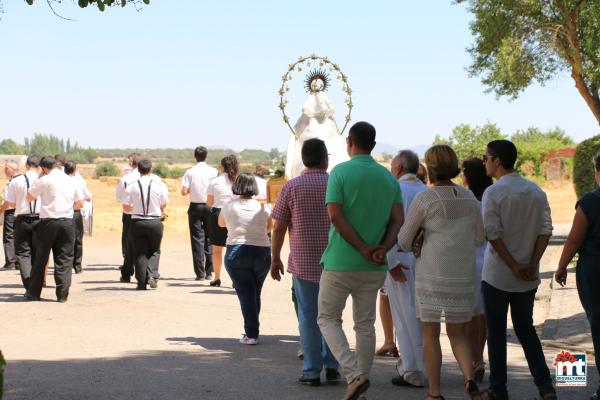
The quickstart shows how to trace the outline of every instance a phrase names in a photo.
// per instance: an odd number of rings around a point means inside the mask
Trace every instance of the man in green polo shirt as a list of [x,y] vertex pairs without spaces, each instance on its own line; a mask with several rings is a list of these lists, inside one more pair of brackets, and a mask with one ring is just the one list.
[[[347,140],[347,149],[352,160],[337,165],[331,172],[327,188],[326,201],[331,222],[328,245],[321,259],[324,269],[320,282],[318,323],[329,347],[341,365],[349,386],[343,400],[356,400],[370,385],[368,377],[372,365],[376,343],[374,323],[376,318],[376,306],[377,292],[383,285],[387,269],[385,254],[396,242],[398,233],[404,218],[400,188],[394,176],[385,168],[377,163],[370,154],[375,145],[376,128],[366,122],[357,122],[350,130]],[[342,315],[348,296],[352,296],[353,304],[354,329],[356,333],[356,355],[351,351],[342,327]]]

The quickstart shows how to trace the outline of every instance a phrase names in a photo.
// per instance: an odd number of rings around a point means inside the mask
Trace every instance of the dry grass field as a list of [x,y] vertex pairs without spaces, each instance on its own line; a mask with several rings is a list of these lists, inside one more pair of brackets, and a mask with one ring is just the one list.
[[[115,198],[115,188],[119,178],[103,178],[97,179],[87,178],[88,185],[95,199],[94,208],[94,233],[100,234],[109,233],[119,233],[121,229],[121,209]],[[543,187],[548,196],[552,210],[553,219],[555,224],[571,224],[574,213],[574,206],[576,202],[576,196],[571,181],[554,181],[545,183]],[[180,181],[172,179],[165,179],[169,189],[170,202],[166,211],[169,217],[165,225],[165,233],[169,235],[187,235],[188,230],[187,223],[187,210],[189,199],[180,195],[179,190]],[[0,183],[3,187],[7,180],[3,179]]]

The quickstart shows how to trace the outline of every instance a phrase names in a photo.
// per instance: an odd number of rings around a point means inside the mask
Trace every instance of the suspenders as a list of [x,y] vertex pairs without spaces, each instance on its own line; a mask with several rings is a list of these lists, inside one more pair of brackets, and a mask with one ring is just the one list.
[[[32,206],[32,202],[29,202],[30,215],[35,215],[35,212],[37,204],[37,198],[33,203],[33,208]],[[27,175],[25,174],[23,175],[26,181],[27,192],[29,191],[30,185],[29,179]]]
[[150,198],[151,192],[151,188],[152,180],[150,180],[150,182],[148,186],[147,197],[148,198],[144,199],[144,194],[141,182],[139,179],[137,182],[139,186],[141,198],[143,212],[142,216],[147,217],[149,213]]

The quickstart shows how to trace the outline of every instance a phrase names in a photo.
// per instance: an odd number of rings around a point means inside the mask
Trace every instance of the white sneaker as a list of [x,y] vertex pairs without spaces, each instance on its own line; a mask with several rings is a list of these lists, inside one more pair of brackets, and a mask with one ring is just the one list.
[[239,341],[241,344],[250,345],[257,345],[258,343],[258,339],[256,338],[251,338],[247,337],[244,333],[244,335],[242,335]]

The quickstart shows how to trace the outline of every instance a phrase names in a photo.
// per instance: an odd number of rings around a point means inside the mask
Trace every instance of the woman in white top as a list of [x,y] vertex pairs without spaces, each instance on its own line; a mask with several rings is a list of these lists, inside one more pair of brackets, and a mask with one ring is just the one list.
[[271,211],[268,205],[262,204],[254,198],[259,192],[254,177],[246,174],[242,174],[237,177],[232,187],[233,194],[240,196],[223,207],[219,219],[219,225],[228,228],[227,249],[225,257],[225,266],[231,278],[239,300],[244,320],[244,328],[245,332],[240,339],[240,343],[252,345],[257,344],[259,333],[259,315],[261,307],[261,292],[264,281],[268,273],[271,261],[270,244],[268,233],[272,229]]
[[220,273],[222,268],[223,253],[223,249],[226,243],[227,233],[227,229],[219,226],[218,219],[221,209],[235,197],[232,192],[232,185],[239,173],[239,164],[235,155],[228,155],[221,160],[220,174],[209,182],[207,204],[210,208],[209,236],[212,247],[212,261],[215,274],[214,279],[210,282],[210,286],[214,286],[221,287]]
[[[474,369],[474,377],[476,382],[482,382],[484,377],[485,369],[484,354],[483,356],[486,340],[486,333],[487,329],[486,325],[481,288],[482,273],[485,250],[488,242],[486,242],[476,247],[476,265],[475,298],[473,318],[467,328],[474,357],[473,367]],[[463,185],[467,186],[473,193],[480,203],[485,189],[493,184],[493,180],[488,176],[482,159],[474,158],[462,162],[462,177]]]
[[428,399],[444,399],[440,394],[440,374],[442,355],[439,341],[440,323],[444,321],[453,351],[464,377],[469,399],[480,399],[480,392],[473,378],[473,357],[467,333],[467,323],[471,321],[473,312],[476,271],[475,247],[485,240],[479,202],[469,190],[455,185],[452,181],[460,172],[457,156],[450,146],[438,145],[427,150],[425,159],[432,187],[417,194],[411,205],[405,222],[398,237],[400,247],[405,251],[410,251],[419,232],[423,230],[423,242],[420,255],[415,265],[416,299],[417,314],[423,325],[424,360],[428,374],[429,388]]

